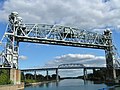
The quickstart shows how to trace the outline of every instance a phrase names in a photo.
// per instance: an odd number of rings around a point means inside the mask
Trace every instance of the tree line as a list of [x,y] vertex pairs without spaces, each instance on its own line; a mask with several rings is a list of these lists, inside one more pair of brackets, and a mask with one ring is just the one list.
[[[24,75],[24,73],[21,73],[21,78],[22,82],[28,83],[41,82],[45,81],[56,80],[57,75],[55,74],[50,75],[46,76],[48,75],[44,76],[40,74],[38,74],[35,76],[34,74],[28,73]],[[58,76],[59,78],[60,80],[60,76]]]
[[10,79],[10,74],[9,76],[10,72],[9,69],[0,69],[0,85],[11,84],[12,84],[12,81]]

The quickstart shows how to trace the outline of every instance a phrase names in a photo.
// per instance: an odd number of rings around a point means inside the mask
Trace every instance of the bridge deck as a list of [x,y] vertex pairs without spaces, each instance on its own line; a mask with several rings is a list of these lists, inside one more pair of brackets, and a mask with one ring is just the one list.
[[51,70],[64,69],[85,69],[83,68],[88,69],[105,69],[107,67],[66,67],[68,68],[64,67],[59,67],[61,68],[44,68],[32,69],[21,69],[22,72],[26,72],[37,71],[42,71]]

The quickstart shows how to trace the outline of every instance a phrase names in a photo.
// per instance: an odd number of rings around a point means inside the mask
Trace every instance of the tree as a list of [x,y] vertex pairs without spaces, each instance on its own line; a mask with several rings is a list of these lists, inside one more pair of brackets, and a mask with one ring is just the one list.
[[23,72],[21,72],[21,81],[24,82],[25,77]]
[[8,84],[12,83],[11,82],[9,78],[9,70],[2,69],[1,71],[0,69],[0,85]]

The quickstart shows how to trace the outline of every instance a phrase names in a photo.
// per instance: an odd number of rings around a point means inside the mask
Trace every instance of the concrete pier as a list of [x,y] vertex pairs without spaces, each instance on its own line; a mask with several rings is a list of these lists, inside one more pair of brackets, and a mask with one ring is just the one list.
[[36,71],[34,71],[34,78],[36,81]]
[[46,72],[46,76],[47,80],[49,80],[48,75],[48,69]]
[[83,70],[84,76],[84,80],[86,80],[88,78],[87,73],[87,69],[85,67]]
[[21,84],[21,71],[17,69],[13,68],[11,69],[10,70],[10,80],[15,84]]
[[57,68],[56,71],[56,81],[59,81],[58,70]]

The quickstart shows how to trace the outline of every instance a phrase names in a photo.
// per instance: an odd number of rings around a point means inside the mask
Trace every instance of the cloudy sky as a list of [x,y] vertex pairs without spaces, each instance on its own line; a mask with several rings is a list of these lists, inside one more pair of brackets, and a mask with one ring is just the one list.
[[120,28],[120,18],[119,20],[120,14],[120,10],[119,12],[120,6],[120,0],[81,0],[0,0],[1,4],[0,5],[1,10],[0,11],[0,21],[7,21],[8,19],[8,15],[13,11],[18,11],[22,17],[24,21],[24,22],[33,23],[48,23],[52,24],[57,23],[70,26],[75,26],[86,29],[100,28],[109,27],[113,26],[117,28]]
[[[120,4],[120,0],[0,0],[0,39],[1,39],[4,33],[8,20],[8,16],[11,12],[16,11],[17,11],[22,18],[24,23],[39,23],[54,24],[58,24],[66,26],[76,27],[82,29],[90,30],[96,32],[102,32],[106,29],[109,28],[112,30],[113,34],[113,41],[116,46],[118,50],[119,53],[120,51]],[[104,51],[102,50],[88,49],[82,48],[66,47],[62,46],[46,45],[41,44],[37,45],[38,44],[24,43],[20,43],[20,49],[19,66],[20,68],[39,67],[45,66],[46,67],[51,67],[56,66],[63,63],[81,63],[86,65],[87,66],[105,66],[105,62]]]

